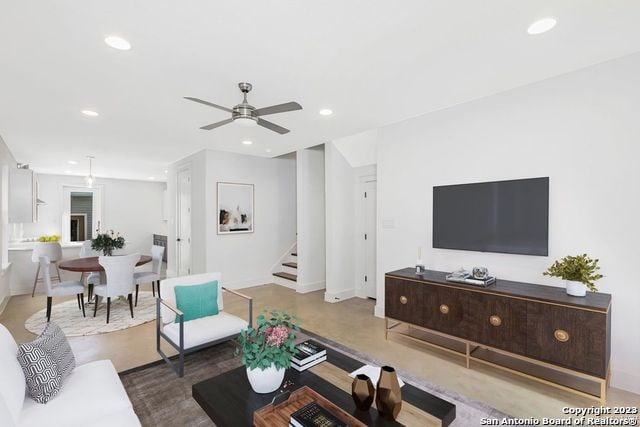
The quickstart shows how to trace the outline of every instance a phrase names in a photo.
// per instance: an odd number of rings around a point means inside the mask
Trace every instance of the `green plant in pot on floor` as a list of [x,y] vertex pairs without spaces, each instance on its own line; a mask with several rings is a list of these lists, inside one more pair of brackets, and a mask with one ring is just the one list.
[[236,349],[236,355],[242,353],[242,362],[246,367],[248,378],[253,390],[258,393],[269,393],[278,389],[283,381],[285,370],[291,366],[291,356],[298,352],[295,348],[296,333],[299,329],[297,318],[286,313],[275,310],[265,314],[260,314],[257,318],[257,324],[255,328],[250,326],[242,331],[238,338],[240,347]]
[[587,254],[572,256],[567,256],[558,261],[556,261],[542,275],[553,277],[557,277],[565,280],[567,294],[573,296],[585,296],[587,288],[592,292],[596,292],[597,288],[594,283],[603,277],[599,272],[600,268],[598,264],[600,260],[588,258]]

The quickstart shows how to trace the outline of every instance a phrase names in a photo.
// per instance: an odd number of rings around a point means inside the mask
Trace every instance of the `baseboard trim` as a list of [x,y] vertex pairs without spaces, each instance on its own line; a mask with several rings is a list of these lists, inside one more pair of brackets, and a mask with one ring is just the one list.
[[301,284],[297,286],[297,292],[300,293],[307,293],[317,291],[324,289],[325,289],[326,285],[326,281],[320,281],[316,282],[307,284]]
[[611,386],[620,389],[628,391],[633,393],[640,394],[640,374],[622,371],[620,370],[612,369]]
[[343,300],[355,297],[355,290],[353,289],[346,290],[337,292],[325,292],[324,299],[326,302],[333,303],[339,302]]

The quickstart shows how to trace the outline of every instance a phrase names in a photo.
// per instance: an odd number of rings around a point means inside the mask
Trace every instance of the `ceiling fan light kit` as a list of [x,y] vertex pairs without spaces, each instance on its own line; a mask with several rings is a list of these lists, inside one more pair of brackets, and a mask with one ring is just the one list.
[[287,134],[289,130],[276,124],[261,118],[262,116],[298,110],[302,110],[302,106],[296,102],[290,102],[271,106],[257,109],[248,103],[247,99],[247,95],[252,89],[251,83],[241,82],[238,85],[243,95],[243,101],[232,108],[224,107],[198,98],[190,97],[185,97],[185,99],[215,108],[231,113],[231,118],[207,125],[199,128],[205,130],[211,130],[230,123],[235,122],[244,127],[252,127],[258,125],[266,128],[280,134]]

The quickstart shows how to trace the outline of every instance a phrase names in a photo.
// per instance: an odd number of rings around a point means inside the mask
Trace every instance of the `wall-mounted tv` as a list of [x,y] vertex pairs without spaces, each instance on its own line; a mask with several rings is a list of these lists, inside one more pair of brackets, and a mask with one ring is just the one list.
[[433,186],[433,247],[437,248],[544,256],[548,255],[549,177],[441,186]]

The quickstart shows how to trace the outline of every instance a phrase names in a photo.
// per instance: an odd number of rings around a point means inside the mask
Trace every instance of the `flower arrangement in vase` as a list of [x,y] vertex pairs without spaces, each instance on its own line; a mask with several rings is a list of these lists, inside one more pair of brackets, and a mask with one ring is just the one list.
[[236,355],[242,353],[242,362],[246,367],[248,378],[253,390],[258,393],[269,393],[275,391],[283,381],[285,370],[291,366],[291,356],[297,353],[295,346],[296,333],[299,329],[297,318],[284,312],[273,310],[266,315],[261,313],[257,318],[257,323],[256,327],[249,326],[241,332],[238,338],[240,346],[236,350]]
[[114,230],[110,230],[107,232],[101,232],[98,229],[97,232],[96,238],[92,239],[91,248],[96,251],[101,251],[104,256],[112,256],[115,249],[122,249],[125,244],[125,239],[119,233],[115,233]]

